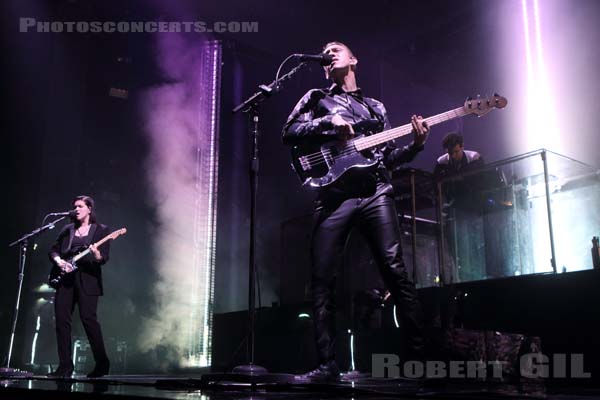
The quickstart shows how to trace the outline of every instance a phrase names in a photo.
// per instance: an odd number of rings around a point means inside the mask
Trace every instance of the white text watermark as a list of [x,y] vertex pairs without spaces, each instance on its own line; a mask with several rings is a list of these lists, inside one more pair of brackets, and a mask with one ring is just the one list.
[[[402,376],[409,378],[451,378],[484,379],[490,377],[497,379],[502,378],[504,369],[509,366],[507,361],[494,360],[490,361],[407,361],[400,365],[400,357],[394,354],[372,354],[372,377],[377,378],[396,378]],[[519,372],[522,377],[529,378],[591,378],[591,374],[584,369],[584,354],[555,354],[550,357],[541,353],[529,353],[521,356],[518,361]]]
[[19,32],[24,33],[138,33],[177,33],[181,32],[188,33],[253,33],[258,32],[258,21],[219,21],[215,22],[195,21],[81,21],[39,21],[34,18],[28,17],[21,17],[19,20]]

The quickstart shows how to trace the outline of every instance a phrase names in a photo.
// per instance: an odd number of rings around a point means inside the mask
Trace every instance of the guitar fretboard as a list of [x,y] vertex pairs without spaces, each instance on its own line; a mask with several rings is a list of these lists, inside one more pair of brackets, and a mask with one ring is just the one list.
[[[94,246],[98,247],[105,243],[107,241],[113,239],[113,240],[117,238],[119,236],[126,233],[126,229],[122,227],[122,229],[116,231],[106,236],[97,242],[93,244]],[[76,255],[72,260],[75,262],[82,258],[91,252],[89,248],[84,251]]]
[[[412,133],[412,124],[409,123],[396,128],[391,129],[369,136],[357,139],[353,142],[358,152],[361,151],[366,150],[384,143]],[[430,127],[431,126],[470,114],[462,107],[461,107],[424,119]]]

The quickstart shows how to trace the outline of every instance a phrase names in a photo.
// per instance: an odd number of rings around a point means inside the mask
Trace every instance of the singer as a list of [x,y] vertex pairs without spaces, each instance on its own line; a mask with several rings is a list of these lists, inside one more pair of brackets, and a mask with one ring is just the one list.
[[[408,356],[412,359],[424,358],[423,318],[414,283],[409,279],[402,257],[400,241],[401,236],[390,177],[387,169],[412,160],[423,148],[429,129],[422,117],[413,115],[411,120],[414,138],[411,144],[399,149],[391,142],[373,152],[379,163],[377,172],[362,175],[359,179],[338,184],[334,187],[321,189],[317,195],[311,244],[313,315],[317,350],[319,357],[319,368],[297,377],[300,382],[320,382],[335,381],[339,379],[339,370],[335,360],[335,297],[334,293],[336,273],[346,240],[352,228],[357,227],[366,239],[383,278],[402,316],[408,344]],[[326,79],[332,79],[332,84],[328,89],[311,89],[298,103],[290,115],[283,129],[283,142],[288,145],[351,139],[355,134],[353,125],[361,121],[376,120],[381,128],[389,130],[390,126],[384,105],[377,100],[364,96],[356,81],[357,58],[347,46],[340,42],[331,42],[325,45],[323,52],[333,57],[333,63],[324,67]]]
[[[71,217],[72,222],[64,227],[49,252],[49,256],[55,267],[67,273],[61,281],[56,291],[55,298],[55,309],[56,331],[59,362],[58,368],[47,376],[58,378],[68,378],[72,375],[74,368],[72,357],[71,330],[72,316],[76,302],[79,307],[79,314],[91,347],[96,364],[94,369],[87,376],[91,378],[96,378],[108,374],[110,365],[105,349],[101,328],[96,316],[99,297],[103,294],[101,266],[109,260],[109,240],[97,249],[93,244],[109,233],[108,226],[97,223],[94,200],[88,196],[82,195],[74,198],[72,204],[75,210],[75,216]],[[73,266],[64,260],[71,258],[90,246],[91,253],[77,262],[79,268],[73,271]]]

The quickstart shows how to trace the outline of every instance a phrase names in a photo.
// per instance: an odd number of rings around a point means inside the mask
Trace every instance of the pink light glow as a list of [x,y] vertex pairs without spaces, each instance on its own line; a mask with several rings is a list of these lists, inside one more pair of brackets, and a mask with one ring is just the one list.
[[[525,54],[527,73],[527,96],[526,141],[527,151],[542,148],[559,151],[561,147],[558,125],[554,111],[554,100],[550,86],[543,55],[541,19],[538,0],[521,0],[524,30]],[[533,13],[533,24],[530,22]]]

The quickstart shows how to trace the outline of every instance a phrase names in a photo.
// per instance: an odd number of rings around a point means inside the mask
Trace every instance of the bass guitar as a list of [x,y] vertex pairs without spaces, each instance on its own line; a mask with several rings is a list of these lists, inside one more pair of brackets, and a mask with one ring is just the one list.
[[[411,133],[413,128],[410,123],[402,126],[377,133],[373,133],[373,124],[359,123],[353,126],[357,136],[347,140],[333,140],[320,145],[297,145],[292,147],[292,167],[300,179],[303,185],[310,188],[319,189],[334,185],[341,179],[351,175],[358,174],[370,171],[376,167],[379,162],[368,150]],[[467,99],[463,106],[425,119],[423,120],[430,126],[471,114],[481,117],[495,108],[501,109],[507,105],[507,99],[496,94],[490,98]]]

